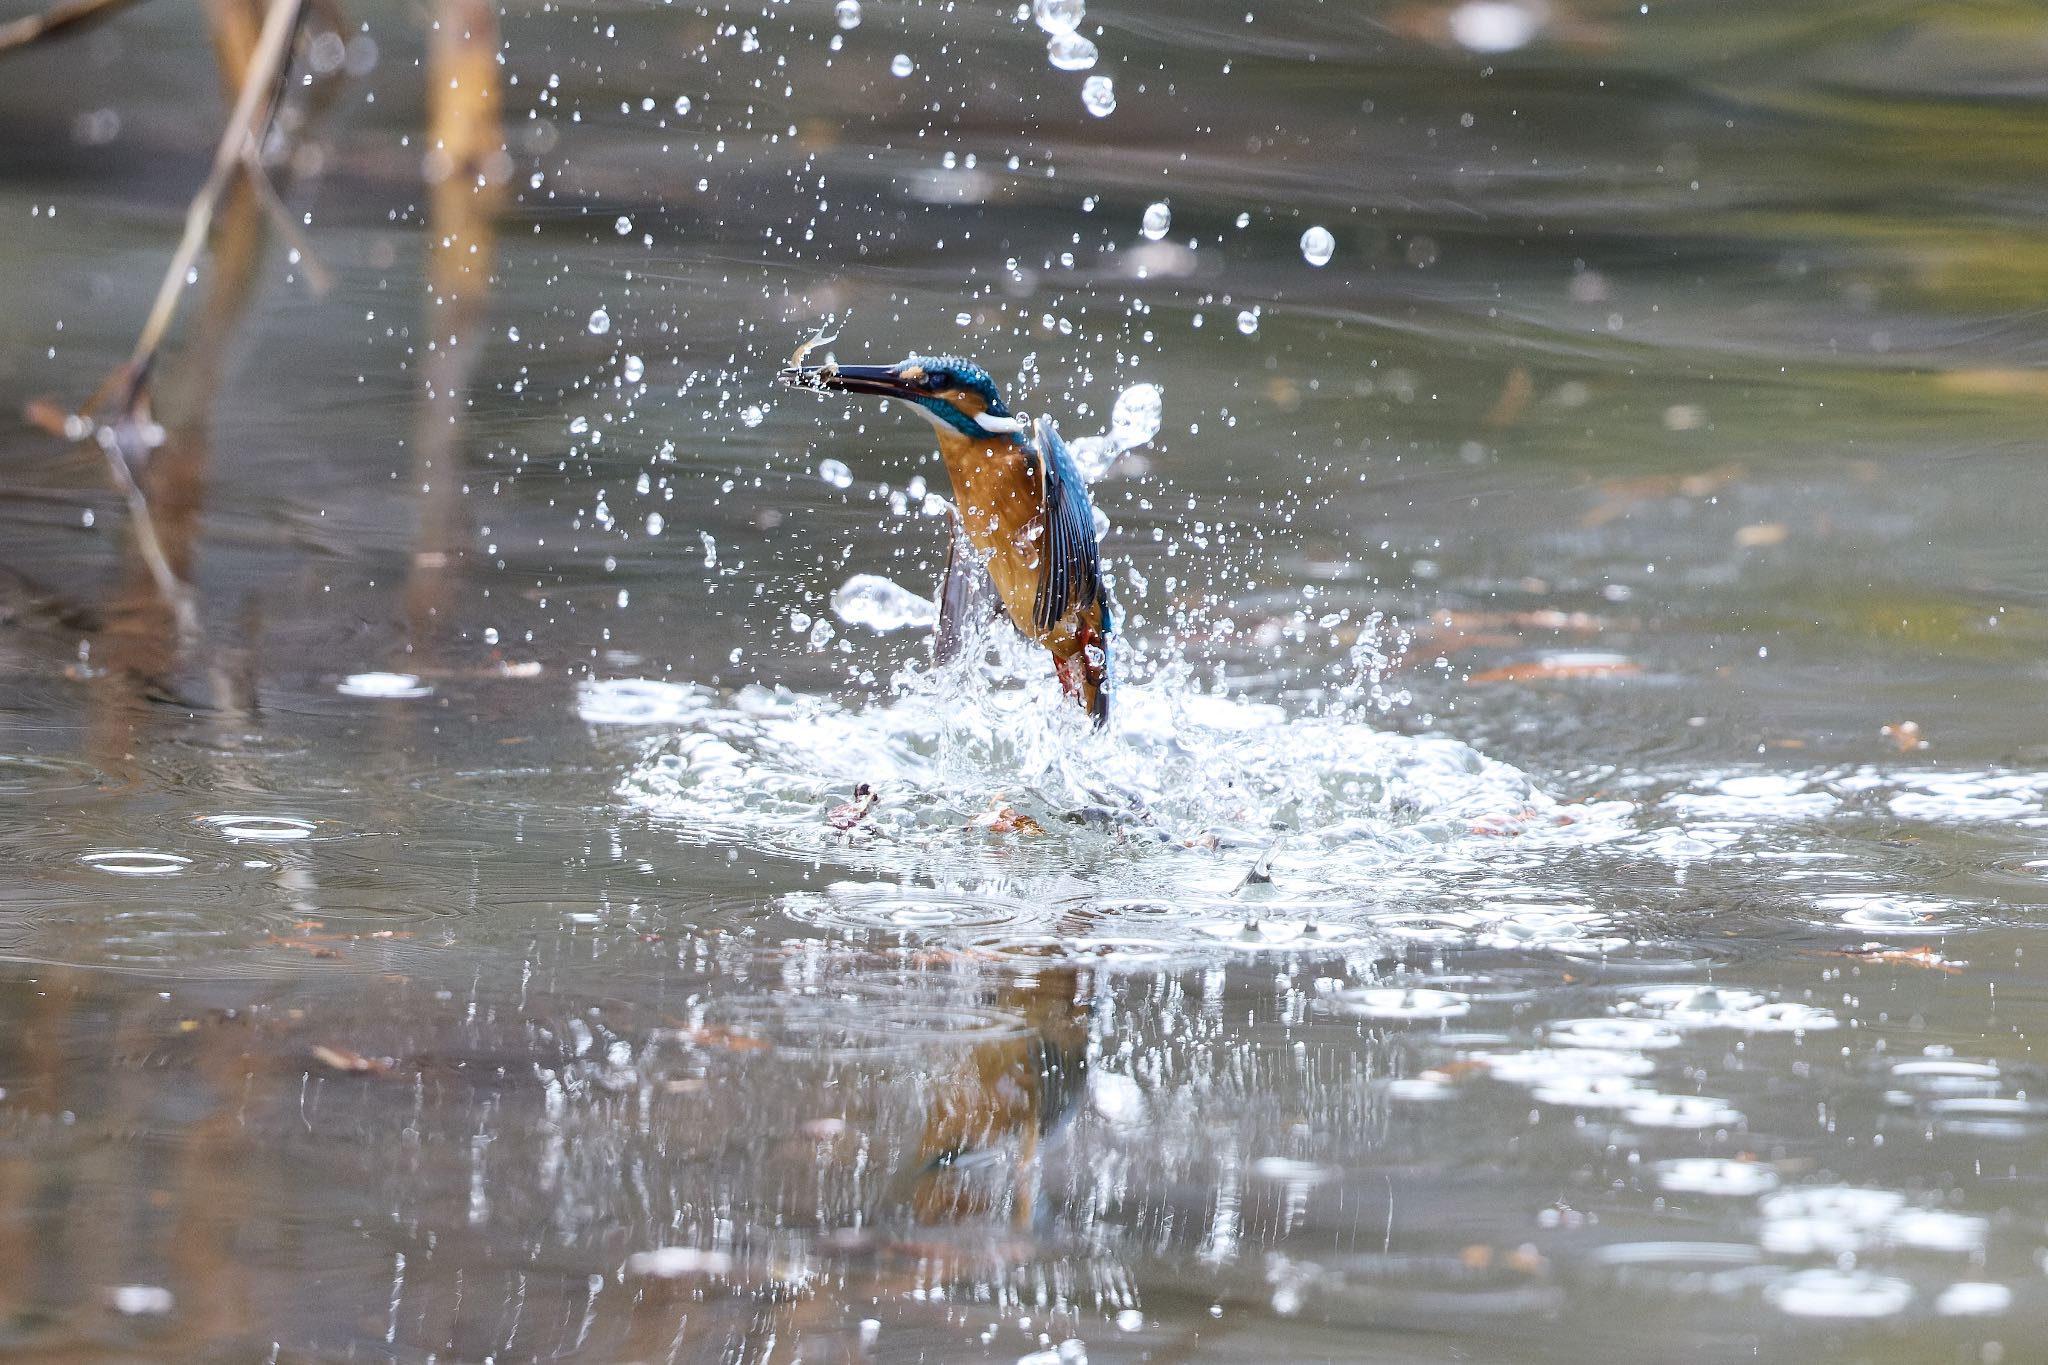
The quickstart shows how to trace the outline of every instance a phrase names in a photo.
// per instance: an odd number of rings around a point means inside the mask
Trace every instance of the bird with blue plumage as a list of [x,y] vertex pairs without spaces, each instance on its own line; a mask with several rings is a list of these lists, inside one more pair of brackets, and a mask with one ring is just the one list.
[[961,357],[916,355],[890,365],[804,365],[805,346],[780,375],[785,383],[810,389],[896,399],[911,406],[933,426],[954,495],[954,530],[942,592],[936,650],[942,661],[960,647],[985,582],[1011,624],[1049,652],[1062,687],[1102,726],[1109,716],[1110,654],[1115,625],[1089,495],[1065,443],[1051,423],[1012,413],[986,368]]

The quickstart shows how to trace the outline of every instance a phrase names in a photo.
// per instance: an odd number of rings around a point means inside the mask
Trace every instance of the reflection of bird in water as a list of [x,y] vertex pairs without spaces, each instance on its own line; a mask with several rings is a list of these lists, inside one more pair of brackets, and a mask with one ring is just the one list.
[[1031,1031],[974,1046],[960,1062],[936,1075],[912,1174],[911,1207],[920,1224],[955,1223],[990,1213],[1004,1192],[975,1176],[998,1165],[1005,1147],[1013,1150],[1011,1219],[1018,1228],[1029,1227],[1034,1213],[1030,1196],[1040,1140],[1054,1134],[1075,1110],[1087,1084],[1087,1010],[1076,971],[1053,968],[1003,990],[998,1003],[1023,1015]]
[[781,372],[785,382],[799,386],[901,399],[917,408],[935,428],[958,508],[943,594],[938,649],[942,660],[958,649],[964,620],[984,568],[1006,615],[1028,638],[1050,650],[1061,684],[1102,725],[1108,716],[1108,669],[1113,623],[1088,494],[1064,443],[1048,421],[1029,422],[1008,412],[988,372],[964,359],[913,357],[895,365],[793,365]]

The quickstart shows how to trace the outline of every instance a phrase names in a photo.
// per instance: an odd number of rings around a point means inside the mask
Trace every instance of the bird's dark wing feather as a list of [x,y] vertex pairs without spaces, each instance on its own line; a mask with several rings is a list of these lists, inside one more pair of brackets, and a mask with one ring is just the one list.
[[1045,516],[1045,565],[1034,601],[1034,621],[1040,629],[1050,630],[1070,612],[1104,602],[1099,549],[1091,505],[1084,484],[1063,441],[1049,422],[1038,421],[1031,449],[1040,466]]

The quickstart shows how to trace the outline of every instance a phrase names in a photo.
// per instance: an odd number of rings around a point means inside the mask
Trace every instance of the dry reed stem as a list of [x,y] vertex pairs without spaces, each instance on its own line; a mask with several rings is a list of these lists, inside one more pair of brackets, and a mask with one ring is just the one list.
[[271,0],[263,27],[207,177],[188,209],[183,233],[132,355],[123,368],[129,390],[123,402],[131,400],[141,385],[171,323],[194,261],[203,247],[216,205],[236,170],[257,160],[263,131],[267,129],[282,82],[283,70],[304,0]]
[[36,43],[100,21],[136,2],[136,0],[67,0],[44,12],[23,17],[0,26],[0,54]]

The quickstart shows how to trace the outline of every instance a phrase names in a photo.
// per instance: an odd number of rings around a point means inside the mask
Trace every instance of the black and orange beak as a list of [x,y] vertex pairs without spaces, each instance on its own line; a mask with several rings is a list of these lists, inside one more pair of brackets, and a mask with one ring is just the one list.
[[779,372],[783,382],[794,387],[899,398],[914,398],[924,392],[913,383],[902,378],[899,365],[844,365],[829,364],[822,366],[791,366]]

